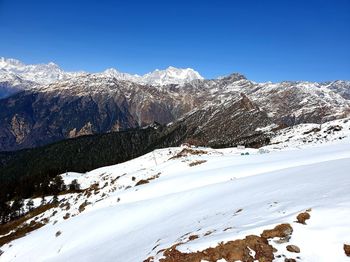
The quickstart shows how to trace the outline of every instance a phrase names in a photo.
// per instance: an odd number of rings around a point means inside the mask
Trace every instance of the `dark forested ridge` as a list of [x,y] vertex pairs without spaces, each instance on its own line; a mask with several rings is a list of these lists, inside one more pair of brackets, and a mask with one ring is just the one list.
[[106,134],[85,136],[73,139],[69,139],[42,147],[31,149],[22,150],[15,152],[4,152],[0,153],[0,182],[1,186],[0,197],[0,203],[4,203],[9,200],[26,198],[34,196],[41,196],[47,194],[52,194],[49,187],[50,181],[59,174],[69,171],[84,172],[100,167],[114,164],[126,161],[144,154],[157,148],[179,145],[184,140],[185,128],[180,125],[175,128],[165,128],[159,125],[147,128]]

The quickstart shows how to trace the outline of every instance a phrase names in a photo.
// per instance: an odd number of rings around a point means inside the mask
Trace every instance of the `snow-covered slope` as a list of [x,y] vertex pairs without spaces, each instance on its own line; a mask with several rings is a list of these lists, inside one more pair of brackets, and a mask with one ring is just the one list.
[[[343,139],[320,145],[308,146],[308,142],[298,143],[299,150],[292,144],[293,150],[287,147],[268,147],[263,150],[230,148],[218,150],[206,148],[190,148],[182,147],[162,149],[118,165],[100,168],[84,174],[68,173],[62,175],[66,183],[77,178],[85,190],[81,193],[69,194],[60,196],[60,205],[38,216],[35,221],[47,224],[41,228],[2,247],[1,261],[121,261],[125,262],[144,261],[179,261],[187,253],[194,253],[211,247],[216,248],[220,242],[227,243],[253,234],[259,237],[263,231],[287,222],[293,229],[285,238],[268,238],[268,244],[275,248],[274,261],[283,261],[287,258],[293,258],[299,261],[348,261],[342,246],[350,241],[347,230],[350,226],[350,177],[348,171],[350,167],[350,143],[348,122],[342,121]],[[275,139],[275,143],[290,133],[302,136],[308,128],[300,126],[291,131],[281,132]],[[296,216],[301,213],[307,213],[312,217],[304,224],[296,223]],[[287,245],[295,245],[300,248],[300,254],[286,251]],[[252,256],[262,255],[251,248],[247,252]],[[231,261],[224,255],[212,261]],[[175,248],[179,259],[171,260]],[[321,131],[326,130],[330,125],[322,127]]]
[[342,140],[350,139],[350,118],[346,118],[344,119],[340,119],[327,122],[323,124],[301,124],[279,130],[276,132],[271,134],[272,139],[269,146],[263,147],[266,148],[274,149],[293,148],[298,148],[303,147],[316,146],[321,144],[338,143],[342,143]]

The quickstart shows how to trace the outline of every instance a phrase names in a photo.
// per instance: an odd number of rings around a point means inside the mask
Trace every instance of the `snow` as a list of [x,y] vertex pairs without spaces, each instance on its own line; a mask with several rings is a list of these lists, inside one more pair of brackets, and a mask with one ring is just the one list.
[[[58,213],[52,217],[52,209],[43,215],[51,220],[47,225],[0,248],[4,251],[0,261],[142,261],[150,256],[154,256],[156,261],[163,256],[157,252],[174,244],[187,241],[190,235],[199,235],[197,239],[179,245],[177,249],[183,252],[193,252],[216,246],[219,242],[239,239],[251,234],[259,234],[265,229],[269,229],[280,223],[290,223],[294,230],[289,243],[299,246],[302,252],[296,255],[285,250],[286,244],[272,244],[279,250],[275,255],[284,254],[288,257],[300,257],[300,261],[348,261],[342,248],[344,243],[350,242],[347,230],[350,226],[350,177],[348,171],[350,167],[350,140],[346,138],[340,141],[309,145],[297,142],[298,148],[291,142],[291,147],[267,148],[271,153],[259,154],[259,150],[230,148],[217,150],[206,148],[191,149],[207,151],[203,154],[191,154],[181,157],[176,157],[185,147],[160,149],[130,161],[116,165],[101,168],[82,174],[69,172],[61,176],[67,184],[77,178],[84,189],[97,182],[100,189],[88,197],[84,195],[80,197],[75,194],[60,196],[61,201],[64,197],[70,204],[69,211],[57,209]],[[294,223],[297,214],[311,208],[311,217],[305,225]],[[90,203],[83,212],[79,212],[78,208],[87,199]],[[148,184],[134,186],[142,179],[150,179]],[[68,212],[73,215],[68,219],[61,219]],[[195,161],[206,161],[200,164],[191,166]],[[241,152],[249,152],[250,155],[241,156]],[[274,261],[284,261],[283,257]],[[55,237],[57,231],[62,233]]]
[[[69,79],[73,77],[82,76],[86,75],[86,73],[81,71],[79,72],[66,72],[63,70],[56,64],[52,62],[45,64],[27,65],[18,60],[9,58],[0,57],[0,65],[1,79],[11,74],[19,77],[25,80],[41,84],[48,84],[63,80]],[[169,67],[164,70],[156,70],[141,76],[134,74],[123,73],[113,68],[106,69],[103,73],[99,73],[101,76],[114,77],[119,80],[126,81],[130,81],[141,84],[157,85],[182,84],[194,80],[203,78],[198,72],[190,68],[181,69],[181,68]]]
[[15,59],[0,57],[0,70],[2,70],[2,74],[12,74],[17,76],[24,80],[34,82],[40,84],[47,84],[61,80],[67,79],[76,76],[82,75],[84,72],[64,72],[59,66],[52,62],[47,63],[49,64],[44,64],[26,65],[20,61]]
[[141,84],[145,84],[149,85],[160,86],[172,84],[183,84],[191,81],[200,79],[200,81],[204,79],[198,72],[190,68],[186,68],[184,69],[170,66],[166,69],[162,70],[157,69],[152,72],[145,74],[142,76],[135,74],[133,75],[125,73],[122,73],[112,68],[105,70],[102,74],[115,77],[116,79],[130,81]]
[[346,118],[344,119],[340,119],[327,122],[321,125],[319,124],[301,124],[287,128],[281,130],[276,132],[271,140],[271,144],[265,148],[269,149],[294,148],[316,146],[320,144],[339,143],[343,143],[342,139],[343,140],[350,139],[350,118]]

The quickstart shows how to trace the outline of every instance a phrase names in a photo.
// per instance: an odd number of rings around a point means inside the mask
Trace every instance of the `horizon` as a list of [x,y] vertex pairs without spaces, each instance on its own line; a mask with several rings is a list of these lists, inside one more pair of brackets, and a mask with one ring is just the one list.
[[168,67],[164,68],[157,68],[143,74],[141,74],[133,72],[125,72],[113,67],[103,69],[102,71],[96,71],[94,72],[82,70],[72,71],[68,71],[61,67],[60,65],[53,61],[44,62],[36,64],[33,64],[27,63],[17,58],[0,56],[0,60],[4,59],[5,60],[12,59],[10,60],[15,60],[19,62],[25,66],[46,65],[51,64],[51,63],[57,66],[62,70],[65,72],[75,73],[82,72],[80,73],[92,74],[96,74],[103,73],[108,70],[113,69],[120,73],[124,73],[129,74],[135,76],[142,77],[147,74],[152,73],[156,71],[165,71],[168,69],[172,68],[184,70],[189,69],[193,70],[198,73],[202,78],[203,76],[203,80],[213,80],[227,77],[234,74],[238,74],[243,76],[247,78],[247,80],[252,81],[258,83],[270,83],[295,82],[300,82],[319,83],[323,83],[339,81],[350,81],[349,79],[337,79],[320,81],[300,80],[291,80],[287,79],[279,81],[270,81],[272,80],[264,81],[256,81],[251,79],[245,74],[241,72],[232,72],[225,75],[214,77],[216,78],[207,78],[202,75],[199,71],[194,68],[187,67],[187,68],[176,67],[169,65]]
[[178,68],[191,68],[197,71],[206,79],[213,79],[237,72],[256,82],[306,81],[313,82],[325,82],[339,80],[350,80],[350,14],[350,2],[345,0],[329,1],[287,1],[283,3],[272,0],[261,3],[257,1],[236,2],[222,1],[218,4],[209,1],[173,2],[150,1],[146,3],[137,0],[130,3],[106,1],[93,2],[89,1],[62,1],[55,3],[37,0],[32,2],[2,0],[0,4],[0,34],[6,36],[6,41],[0,42],[1,56],[17,59],[26,64],[36,64],[53,62],[65,71],[101,72],[109,68],[114,68],[121,72],[141,75],[158,69],[162,70],[171,66]]

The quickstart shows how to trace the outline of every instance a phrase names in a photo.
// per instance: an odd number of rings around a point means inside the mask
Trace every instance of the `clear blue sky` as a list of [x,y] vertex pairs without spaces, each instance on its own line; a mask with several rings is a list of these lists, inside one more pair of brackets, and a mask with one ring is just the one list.
[[171,65],[178,67],[191,67],[197,70],[207,79],[235,72],[241,72],[251,79],[257,81],[303,80],[320,81],[339,79],[350,79],[350,0],[254,0],[229,1],[153,0],[136,1],[130,0],[111,1],[103,0],[90,1],[86,0],[0,0],[0,56],[16,58],[28,63],[36,63],[53,61],[66,70],[84,70],[94,72],[101,71],[109,67],[114,67],[121,71],[142,74],[157,68],[161,69]]

